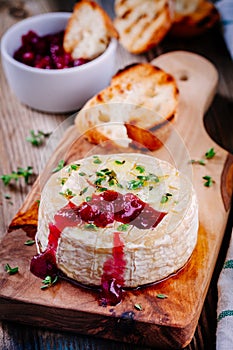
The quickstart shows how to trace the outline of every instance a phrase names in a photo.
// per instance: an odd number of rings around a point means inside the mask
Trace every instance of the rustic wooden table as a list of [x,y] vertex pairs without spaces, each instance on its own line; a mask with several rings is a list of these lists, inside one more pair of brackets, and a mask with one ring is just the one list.
[[[116,61],[116,71],[129,63],[141,61],[149,61],[162,53],[180,49],[193,52],[202,55],[211,61],[218,70],[220,79],[217,93],[210,109],[205,116],[204,120],[207,131],[215,141],[229,152],[233,154],[233,138],[232,134],[233,126],[232,110],[233,102],[233,64],[223,41],[220,26],[216,27],[199,37],[188,39],[175,39],[168,36],[156,49],[143,56],[132,56],[119,46]],[[56,145],[58,140],[54,139],[49,145],[38,148],[32,147],[26,140],[30,130],[37,130],[41,129],[47,132],[53,131],[63,123],[65,129],[71,121],[68,114],[54,114],[40,113],[21,104],[9,89],[1,67],[0,94],[0,174],[6,174],[20,167],[32,166],[35,172],[39,174]],[[60,332],[29,326],[22,325],[4,321],[0,325],[0,346],[1,350],[26,349],[131,349],[149,349],[149,348],[126,344],[70,333]],[[232,223],[232,213],[227,227],[219,257],[195,334],[193,340],[185,349],[215,349],[215,344],[217,294],[217,280],[227,249]],[[15,0],[0,0],[0,36],[13,24],[21,20],[23,16],[28,16],[51,11],[72,11],[73,1],[43,0],[38,1],[32,0],[19,1]],[[16,186],[6,187],[0,182],[1,193],[0,198],[0,238],[4,235],[11,220],[18,211],[31,187],[19,182]],[[99,1],[112,16],[113,10],[112,1]]]

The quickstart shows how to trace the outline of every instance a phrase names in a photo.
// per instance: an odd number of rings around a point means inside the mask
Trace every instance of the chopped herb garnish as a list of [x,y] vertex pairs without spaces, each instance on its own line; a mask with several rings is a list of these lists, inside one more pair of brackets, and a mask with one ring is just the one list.
[[92,223],[88,223],[90,224],[85,224],[84,228],[87,229],[97,231],[97,229],[98,229],[96,225]]
[[58,276],[55,276],[55,277],[53,280],[51,276],[46,276],[44,280],[42,280],[43,286],[41,286],[41,289],[45,289],[50,287],[56,283],[58,279]]
[[110,181],[109,179],[109,186],[114,186],[116,182],[116,180],[115,179],[111,179]]
[[83,172],[81,172],[77,173],[81,176],[85,176],[87,174]]
[[137,179],[145,181],[148,181],[159,182],[159,178],[154,174],[149,173],[151,174],[147,175],[139,175],[138,174]]
[[134,306],[135,309],[139,311],[142,311],[143,308],[142,308],[141,304],[136,303]]
[[5,194],[4,197],[5,199],[10,200],[11,198],[12,197],[8,194]]
[[122,224],[118,226],[117,229],[118,231],[123,232],[127,231],[129,227],[129,224]]
[[71,172],[72,170],[76,171],[80,166],[80,164],[71,164],[68,168],[68,170],[66,171]]
[[170,196],[171,198],[172,194],[171,193],[167,193],[163,195],[160,202],[162,204],[166,203],[169,199]]
[[105,177],[105,172],[102,171],[98,171],[97,170],[96,175],[101,177]]
[[65,164],[64,160],[60,160],[57,166],[57,167],[52,170],[52,173],[55,173],[59,171],[64,167],[64,162]]
[[24,242],[24,245],[29,246],[31,246],[35,244],[35,240],[28,240]]
[[214,157],[216,153],[214,149],[215,148],[211,148],[205,153],[205,157],[208,159],[210,159]]
[[39,147],[40,146],[44,143],[45,139],[51,135],[51,132],[47,133],[44,132],[40,130],[36,133],[34,130],[30,130],[30,136],[26,137],[26,141],[30,142],[33,146]]
[[150,185],[149,187],[149,191],[151,191],[153,188],[154,187]]
[[125,160],[121,161],[117,160],[115,160],[115,163],[119,165],[123,165],[125,162]]
[[99,170],[104,173],[111,171],[107,168]]
[[104,173],[109,176],[110,180],[112,178],[116,178],[117,175],[116,174],[114,170],[109,170]]
[[36,200],[36,202],[38,205],[39,207],[40,203],[40,200]]
[[160,181],[158,176],[152,173],[150,173],[149,176],[149,180],[157,183]]
[[134,190],[140,188],[144,185],[144,182],[141,180],[132,180],[128,182],[128,186],[127,187],[128,189],[132,189]]
[[97,189],[99,192],[103,192],[108,190],[108,188],[104,187],[97,187]]
[[18,181],[19,178],[22,177],[24,178],[26,184],[28,184],[30,175],[33,175],[33,168],[30,166],[26,167],[28,168],[24,168],[18,167],[17,172],[13,171],[12,172],[11,174],[5,174],[0,177],[2,180],[5,186],[7,186],[11,181],[12,180]]
[[94,184],[97,185],[101,185],[102,181],[106,180],[105,179],[104,177],[100,177],[102,178],[97,178],[99,179],[95,180]]
[[205,166],[206,165],[205,160],[201,159],[197,160],[192,159],[190,162],[192,163],[190,164],[199,164]]
[[86,202],[90,202],[92,199],[92,197],[88,196],[86,198]]
[[143,173],[145,170],[146,169],[142,166],[138,165],[134,168],[137,170],[141,173]]
[[203,179],[207,181],[204,182],[204,186],[209,187],[211,187],[213,185],[214,181],[211,176],[205,175],[207,176],[203,176]]
[[74,197],[75,196],[77,195],[71,191],[73,190],[67,189],[66,188],[65,192],[59,192],[59,194],[60,194],[67,198],[68,199],[70,199]]
[[99,158],[98,156],[93,156],[93,158],[95,158],[93,161],[94,164],[101,164],[102,162]]
[[68,179],[68,178],[65,177],[60,179],[61,185],[64,185]]
[[16,274],[18,271],[18,267],[11,268],[9,264],[7,263],[5,266],[5,271],[10,275]]
[[79,194],[80,196],[87,192],[88,188],[89,187],[86,187],[82,189]]
[[159,292],[156,296],[157,298],[162,299],[168,298],[167,297],[167,295],[160,293]]
[[138,175],[137,178],[140,180],[147,181],[151,178],[148,176]]

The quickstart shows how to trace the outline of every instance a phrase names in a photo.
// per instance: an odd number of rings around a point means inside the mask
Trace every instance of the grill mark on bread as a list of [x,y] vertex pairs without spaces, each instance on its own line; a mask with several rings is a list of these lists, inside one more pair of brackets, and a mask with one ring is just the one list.
[[132,11],[131,9],[127,10],[120,18],[125,19],[129,16]]
[[148,1],[142,2],[138,1],[134,4],[129,0],[125,0],[123,6],[121,1],[115,0],[115,9],[116,17],[114,21],[115,26],[118,31],[121,44],[129,51],[136,54],[139,54],[148,50],[156,45],[161,41],[172,25],[172,20],[170,12],[170,7],[167,0],[159,1]]
[[[124,32],[126,33],[130,33],[133,28],[139,24],[139,22],[148,17],[148,15],[144,13],[144,14],[139,15],[134,21],[135,22],[130,23],[130,25],[126,28],[125,28]],[[146,23],[148,27],[149,24],[149,21]],[[144,26],[141,30],[142,33],[144,29]],[[131,39],[134,40],[135,40],[135,38]]]

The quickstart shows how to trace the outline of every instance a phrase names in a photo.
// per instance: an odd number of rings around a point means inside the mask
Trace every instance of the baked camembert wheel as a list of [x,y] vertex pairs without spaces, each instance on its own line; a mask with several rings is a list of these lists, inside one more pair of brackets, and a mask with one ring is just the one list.
[[[42,191],[39,212],[38,230],[36,236],[38,254],[31,260],[31,271],[39,277],[44,278],[48,275],[55,276],[60,270],[68,277],[85,285],[101,287],[104,302],[112,304],[119,302],[122,288],[136,287],[155,282],[165,278],[183,267],[191,255],[196,244],[198,227],[198,209],[196,196],[190,181],[174,167],[170,164],[151,156],[133,153],[129,154],[95,155],[78,161],[66,166],[58,172],[52,175]],[[114,290],[113,296],[108,293]]]

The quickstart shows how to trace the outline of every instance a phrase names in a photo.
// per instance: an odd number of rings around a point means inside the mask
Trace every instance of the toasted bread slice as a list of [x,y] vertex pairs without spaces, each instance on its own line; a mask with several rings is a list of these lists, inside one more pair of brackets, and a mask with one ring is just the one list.
[[88,101],[76,117],[75,122],[80,132],[86,135],[89,141],[96,144],[113,139],[115,144],[126,147],[133,140],[141,147],[145,147],[151,150],[159,148],[164,140],[159,138],[166,134],[165,130],[174,118],[178,100],[178,89],[174,78],[169,74],[159,68],[147,63],[139,63],[127,67],[117,73],[112,79],[110,85]]
[[170,1],[164,0],[115,0],[115,9],[116,17],[114,21],[114,24],[119,34],[119,42],[130,52],[136,54],[142,53],[157,45],[164,37],[169,30],[172,24],[172,16],[170,6]]
[[203,33],[207,30],[215,25],[220,20],[220,16],[218,11],[214,4],[208,1],[204,0],[205,1],[200,1],[198,5],[194,11],[187,13],[181,11],[179,12],[175,11],[174,21],[170,32],[172,35],[182,37],[190,37],[199,35]]
[[87,0],[83,0],[74,6],[73,12],[68,22],[65,32],[63,44],[64,50],[72,55],[73,59],[82,58],[90,60],[98,56],[104,52],[110,41],[111,37],[118,37],[118,33],[114,27],[111,20],[107,14],[98,4],[93,1]]

